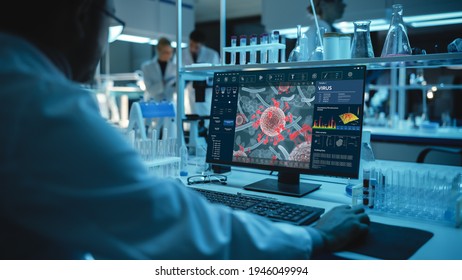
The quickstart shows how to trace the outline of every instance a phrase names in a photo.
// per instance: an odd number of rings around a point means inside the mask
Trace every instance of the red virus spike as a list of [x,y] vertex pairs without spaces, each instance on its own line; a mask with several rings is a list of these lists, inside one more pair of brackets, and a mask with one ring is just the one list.
[[252,124],[253,128],[257,129],[260,125],[260,120],[257,120]]
[[296,139],[300,133],[299,131],[296,131],[290,134],[289,135],[289,139],[293,141],[295,140],[293,139]]
[[280,104],[275,98],[272,98],[272,103],[273,101],[274,106],[279,108]]

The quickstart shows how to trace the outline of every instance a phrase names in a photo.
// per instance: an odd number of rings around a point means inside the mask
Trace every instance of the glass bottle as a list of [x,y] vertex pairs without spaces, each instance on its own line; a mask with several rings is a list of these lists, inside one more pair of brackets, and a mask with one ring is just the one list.
[[404,55],[411,55],[412,52],[407,34],[406,28],[403,21],[403,4],[394,4],[392,7],[392,17],[390,25],[384,45],[382,51],[381,57],[397,56]]
[[371,40],[370,33],[370,25],[371,21],[354,21],[354,34],[351,47],[351,58],[370,58],[374,57],[374,53]]

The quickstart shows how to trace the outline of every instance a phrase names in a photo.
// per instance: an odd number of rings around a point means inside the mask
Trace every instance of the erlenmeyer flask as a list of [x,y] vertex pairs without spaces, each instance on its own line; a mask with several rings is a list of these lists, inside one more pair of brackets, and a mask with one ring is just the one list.
[[370,25],[371,21],[354,21],[354,34],[351,47],[351,58],[370,58],[374,57],[374,53],[370,36]]
[[290,62],[303,61],[307,61],[308,59],[308,49],[307,51],[308,45],[308,39],[305,34],[301,34],[301,25],[297,25],[297,40],[295,48],[292,50],[289,56],[288,61]]
[[405,25],[404,24],[402,16],[403,12],[403,4],[394,4],[392,7],[392,17],[390,25],[384,45],[382,51],[381,57],[393,56],[406,55],[411,55],[412,51],[409,42]]
[[293,62],[300,61],[301,55],[300,45],[301,39],[301,25],[297,25],[297,37],[296,46],[292,50],[288,58],[288,62]]
[[320,36],[319,37],[317,33],[315,39],[315,48],[312,52],[310,58],[311,61],[316,61],[323,60],[324,58],[324,51],[322,43],[322,39],[324,35],[326,32],[326,28],[324,27],[319,27]]

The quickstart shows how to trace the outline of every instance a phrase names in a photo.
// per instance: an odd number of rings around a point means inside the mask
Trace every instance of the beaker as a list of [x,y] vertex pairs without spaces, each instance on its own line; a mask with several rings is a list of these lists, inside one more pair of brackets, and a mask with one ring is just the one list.
[[406,28],[404,24],[402,15],[403,13],[403,5],[399,4],[394,4],[392,7],[392,17],[390,25],[384,45],[382,51],[381,57],[397,56],[406,55],[411,55],[412,52],[407,34]]
[[374,57],[374,53],[371,40],[370,33],[370,25],[371,21],[353,21],[354,27],[354,34],[351,47],[351,58],[370,58]]

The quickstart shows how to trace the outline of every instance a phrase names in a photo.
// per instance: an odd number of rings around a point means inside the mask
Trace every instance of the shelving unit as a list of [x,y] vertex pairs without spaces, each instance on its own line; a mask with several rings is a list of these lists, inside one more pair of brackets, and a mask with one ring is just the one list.
[[[209,77],[213,77],[214,72],[272,69],[280,69],[314,67],[344,66],[353,65],[365,65],[368,70],[389,70],[391,79],[389,87],[390,91],[390,115],[398,114],[400,119],[404,119],[405,116],[406,90],[412,88],[406,84],[406,69],[451,67],[462,70],[462,53],[440,53],[435,54],[403,56],[364,58],[333,60],[298,62],[272,63],[264,64],[230,65],[208,65],[180,67],[181,63],[181,58],[178,61],[177,69],[178,81],[177,92],[183,94],[178,94],[177,105],[178,123],[181,123],[184,113],[184,80],[204,80]],[[220,0],[221,5],[220,16],[220,38],[221,52],[222,58],[224,53],[226,33],[225,13],[226,9],[226,0]],[[181,0],[177,0],[178,14],[178,28],[177,41],[181,42]],[[451,85],[444,89],[460,89],[461,85]],[[178,135],[183,135],[182,126],[179,127]],[[177,55],[181,57],[181,50],[179,49]]]

